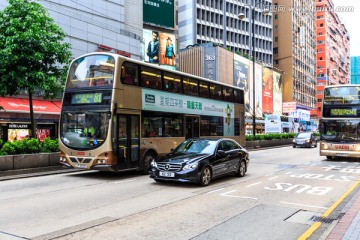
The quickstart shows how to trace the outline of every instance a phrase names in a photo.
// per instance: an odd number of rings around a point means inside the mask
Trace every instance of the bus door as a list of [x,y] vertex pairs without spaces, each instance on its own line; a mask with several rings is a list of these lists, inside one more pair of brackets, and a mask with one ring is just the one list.
[[118,117],[118,161],[119,169],[134,168],[138,167],[139,163],[140,149],[140,138],[139,119],[140,119],[139,115],[129,115],[120,114]]
[[200,127],[200,117],[198,116],[186,116],[186,129],[185,127],[186,133],[186,139],[191,138],[197,138],[199,137]]

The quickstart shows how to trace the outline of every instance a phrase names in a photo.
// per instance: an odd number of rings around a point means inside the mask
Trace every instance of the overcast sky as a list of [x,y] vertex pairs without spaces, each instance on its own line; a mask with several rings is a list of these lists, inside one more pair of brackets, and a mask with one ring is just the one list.
[[353,56],[360,56],[360,26],[359,28],[360,22],[360,0],[333,0],[333,2],[335,6],[335,10],[337,10],[336,7],[343,9],[343,7],[353,7],[353,11],[349,12],[343,12],[338,9],[337,13],[342,21],[345,25],[350,35],[350,55]]

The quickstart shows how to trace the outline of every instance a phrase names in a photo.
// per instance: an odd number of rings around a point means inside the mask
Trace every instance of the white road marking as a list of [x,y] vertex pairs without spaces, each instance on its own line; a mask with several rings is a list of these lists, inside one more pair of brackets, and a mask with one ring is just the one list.
[[130,180],[126,180],[122,181],[114,182],[114,184],[119,184],[131,182],[138,180],[136,179],[132,179]]
[[282,203],[293,205],[307,207],[314,208],[327,209],[329,208],[319,206],[315,206],[309,205],[299,204],[286,202],[280,201]]
[[238,198],[247,199],[258,200],[258,198],[248,197],[244,196],[240,196],[230,195],[229,193],[237,192],[237,190],[234,190],[226,192],[218,195],[228,197]]
[[226,188],[219,188],[221,189],[217,189],[212,191],[207,192],[208,194],[213,193],[224,189]]
[[275,174],[273,173],[271,173],[264,176],[270,176]]
[[280,176],[275,176],[273,177],[268,179],[269,181],[275,179],[279,177]]
[[293,173],[291,172],[286,172],[285,174],[287,175]]
[[260,184],[262,182],[258,182],[256,183],[251,184],[245,187],[247,187],[248,188],[253,186],[256,185]]

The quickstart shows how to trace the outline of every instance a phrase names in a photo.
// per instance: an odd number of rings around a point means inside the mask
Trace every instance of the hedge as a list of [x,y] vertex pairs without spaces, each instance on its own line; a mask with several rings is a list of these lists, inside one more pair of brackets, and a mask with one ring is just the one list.
[[[255,139],[253,135],[246,135],[245,137],[246,141],[263,140],[281,139],[288,139],[293,138],[298,134],[296,133],[270,133],[266,134],[259,134],[255,135]],[[318,133],[314,134],[317,136],[320,136],[320,134]]]
[[45,138],[43,142],[41,142],[37,139],[33,138],[34,139],[26,139],[25,137],[25,139],[17,141],[11,142],[8,141],[4,143],[1,139],[0,142],[0,156],[3,155],[13,155],[22,154],[43,153],[57,152],[59,151],[58,144],[58,140],[56,139]]

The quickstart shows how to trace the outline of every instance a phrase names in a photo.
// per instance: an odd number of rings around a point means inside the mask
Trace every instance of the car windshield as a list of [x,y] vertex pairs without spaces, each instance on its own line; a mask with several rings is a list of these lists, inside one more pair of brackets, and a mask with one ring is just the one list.
[[214,140],[194,139],[190,139],[192,140],[187,140],[180,144],[174,151],[175,155],[177,153],[185,153],[208,154],[213,154],[215,151],[217,143],[218,142]]
[[304,133],[299,133],[296,137],[296,138],[303,139],[309,139],[311,137],[311,133],[306,132]]

